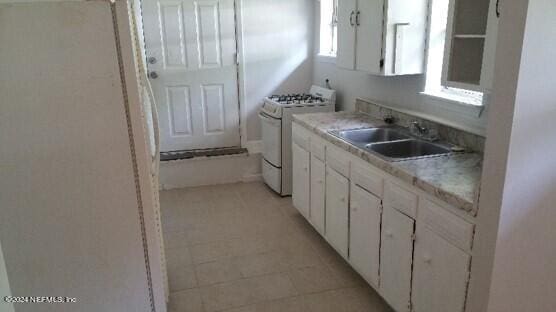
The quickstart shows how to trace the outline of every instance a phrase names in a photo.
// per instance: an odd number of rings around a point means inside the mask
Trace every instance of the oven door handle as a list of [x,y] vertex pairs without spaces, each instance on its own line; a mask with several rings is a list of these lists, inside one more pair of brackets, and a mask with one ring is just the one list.
[[280,120],[282,119],[275,118],[266,114],[262,112],[259,112],[259,116],[263,122],[264,121],[265,121],[276,126],[280,126],[282,121]]

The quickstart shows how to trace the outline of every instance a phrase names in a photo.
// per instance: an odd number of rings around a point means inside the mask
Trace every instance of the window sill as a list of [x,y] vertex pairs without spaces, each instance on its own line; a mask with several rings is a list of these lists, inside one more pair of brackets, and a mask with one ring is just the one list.
[[481,110],[483,106],[482,102],[471,99],[467,99],[464,97],[440,91],[425,91],[420,93],[421,95],[441,101],[466,107],[471,109],[476,108],[477,110]]
[[319,62],[323,63],[336,64],[336,56],[332,55],[318,54],[316,56],[316,60]]
[[[463,100],[460,97],[449,94],[446,94],[442,92],[437,92],[426,91],[419,93],[423,96],[429,100],[425,103],[436,106],[440,109],[456,114],[462,118],[476,121],[483,119],[483,114],[487,108],[485,105],[480,105]],[[470,131],[474,133],[476,132]]]

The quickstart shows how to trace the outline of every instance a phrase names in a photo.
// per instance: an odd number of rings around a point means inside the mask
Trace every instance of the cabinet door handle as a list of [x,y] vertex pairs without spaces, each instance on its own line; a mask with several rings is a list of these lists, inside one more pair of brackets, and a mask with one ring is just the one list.
[[355,13],[355,11],[352,11],[350,15],[350,24],[351,26],[355,26],[355,24],[353,20]]
[[360,26],[360,13],[362,12],[358,11],[357,10],[356,19],[356,25],[359,26]]
[[385,236],[389,238],[392,238],[393,237],[393,233],[391,231],[387,230],[385,232]]
[[423,258],[424,263],[429,264],[433,263],[432,262],[432,257],[428,255],[424,255]]
[[496,16],[499,18],[501,14],[500,11],[500,0],[497,0],[496,3]]

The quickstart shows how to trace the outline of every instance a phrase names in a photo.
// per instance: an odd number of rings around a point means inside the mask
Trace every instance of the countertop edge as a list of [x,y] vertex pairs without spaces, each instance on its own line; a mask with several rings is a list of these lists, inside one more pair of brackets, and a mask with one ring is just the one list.
[[[362,150],[328,133],[330,129],[324,130],[318,125],[313,125],[307,122],[297,115],[293,115],[294,122],[336,146],[344,150],[359,159],[366,162],[403,181],[415,187],[431,196],[465,212],[474,218],[477,214],[475,203],[443,189],[424,180],[405,170],[394,162],[389,162]],[[367,116],[362,113],[347,113],[345,117],[360,117]],[[373,118],[369,116],[367,117],[370,121]]]

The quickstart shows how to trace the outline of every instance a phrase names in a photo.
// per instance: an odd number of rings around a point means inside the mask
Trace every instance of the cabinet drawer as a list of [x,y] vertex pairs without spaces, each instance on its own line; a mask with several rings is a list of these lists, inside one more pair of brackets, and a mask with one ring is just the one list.
[[311,136],[310,132],[305,129],[299,125],[293,124],[292,129],[292,141],[294,142],[304,149],[308,151],[310,151],[310,136]]
[[328,146],[326,149],[326,164],[333,169],[345,177],[349,177],[349,168],[350,162],[348,157],[346,153],[332,146]]
[[319,159],[323,161],[325,160],[325,148],[326,144],[324,140],[316,136],[314,136],[310,139],[311,147],[311,151],[312,155]]
[[384,205],[395,209],[415,219],[417,215],[418,195],[398,185],[391,182],[387,182],[385,186],[384,195]]
[[432,230],[442,237],[456,246],[464,250],[469,251],[471,250],[474,232],[474,225],[448,211],[444,208],[434,203],[427,199],[423,199],[420,204],[419,211],[418,221],[424,223]]
[[382,176],[375,171],[365,166],[357,164],[352,164],[351,169],[351,181],[362,188],[382,199],[383,193],[384,183]]
[[310,151],[310,140],[308,136],[304,136],[301,134],[297,132],[296,132],[292,134],[292,141],[298,145],[300,147],[307,151]]

